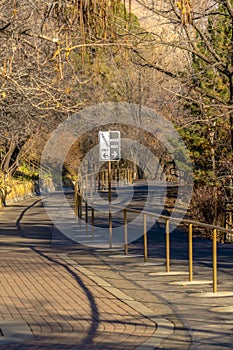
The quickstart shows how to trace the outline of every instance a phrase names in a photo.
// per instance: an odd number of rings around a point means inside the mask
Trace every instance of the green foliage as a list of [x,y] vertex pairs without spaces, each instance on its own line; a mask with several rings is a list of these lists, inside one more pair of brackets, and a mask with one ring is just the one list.
[[208,22],[205,35],[207,39],[203,40],[198,33],[197,36],[197,45],[199,52],[209,61],[207,62],[197,55],[193,55],[192,65],[193,69],[194,83],[196,84],[207,93],[207,95],[204,102],[210,104],[208,93],[209,92],[224,102],[228,103],[230,95],[230,82],[229,77],[231,74],[232,54],[233,56],[232,47],[232,37],[233,33],[232,20],[224,6],[219,5],[219,13],[218,17],[214,16],[208,18]]
[[30,181],[37,180],[39,179],[39,175],[38,171],[34,171],[28,164],[24,162],[22,165],[17,168],[17,172],[14,174],[14,178],[20,181]]
[[[197,49],[200,55],[193,55],[192,60],[192,66],[193,88],[197,87],[199,94],[196,102],[186,103],[184,107],[188,112],[191,121],[190,121],[181,133],[187,144],[194,162],[194,173],[196,182],[199,184],[214,186],[220,186],[219,174],[221,177],[222,184],[224,187],[224,177],[223,168],[227,177],[229,172],[227,166],[231,157],[231,130],[230,119],[225,106],[230,104],[232,77],[231,68],[233,53],[232,37],[233,33],[232,19],[226,8],[226,5],[219,4],[218,15],[209,16],[205,32],[206,40],[197,33]],[[207,58],[204,61],[203,57]]]

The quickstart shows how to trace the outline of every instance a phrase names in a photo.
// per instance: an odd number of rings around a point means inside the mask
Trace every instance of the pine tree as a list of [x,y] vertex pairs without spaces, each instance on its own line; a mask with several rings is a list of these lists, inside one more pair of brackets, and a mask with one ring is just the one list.
[[[231,152],[233,148],[232,119],[232,115],[231,108],[226,108],[226,106],[231,107],[232,103],[232,75],[233,45],[232,41],[233,31],[232,19],[224,5],[220,4],[217,9],[218,15],[210,16],[207,23],[205,33],[207,40],[204,40],[197,32],[197,46],[199,55],[193,54],[192,61],[192,78],[193,90],[198,90],[198,97],[197,102],[185,105],[192,117],[191,125],[187,128],[184,134],[195,162],[195,168],[197,179],[213,184],[224,174],[224,169],[229,176],[229,164],[231,164]],[[208,60],[203,60],[204,56]]]

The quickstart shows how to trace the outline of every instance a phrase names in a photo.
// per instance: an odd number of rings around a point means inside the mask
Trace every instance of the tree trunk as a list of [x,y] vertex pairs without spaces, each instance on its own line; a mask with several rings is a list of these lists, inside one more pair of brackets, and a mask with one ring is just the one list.
[[12,156],[14,153],[17,146],[17,145],[14,139],[12,139],[4,160],[3,159],[3,164],[1,165],[3,173],[7,176],[10,170],[12,158]]

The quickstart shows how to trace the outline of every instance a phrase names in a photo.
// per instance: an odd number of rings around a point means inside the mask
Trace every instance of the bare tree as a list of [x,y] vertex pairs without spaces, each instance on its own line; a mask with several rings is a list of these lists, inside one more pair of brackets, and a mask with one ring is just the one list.
[[92,101],[93,89],[98,90],[99,68],[100,48],[118,46],[131,46],[126,37],[126,22],[123,18],[121,1],[110,2],[106,0],[65,0],[61,1],[49,0],[2,0],[0,4],[0,75],[1,79],[0,88],[0,97],[1,101],[0,112],[1,123],[0,127],[1,133],[0,142],[2,151],[1,164],[1,171],[6,174],[14,170],[21,148],[41,125],[45,125],[51,128],[63,118],[67,117],[69,113],[75,113]]
[[[136,13],[149,34],[144,44],[158,52],[152,58],[142,52],[141,48],[135,48],[134,52],[138,55],[142,67],[148,67],[159,72],[169,79],[163,88],[173,94],[177,101],[180,101],[184,111],[174,120],[188,144],[195,163],[195,175],[199,186],[203,186],[202,204],[205,205],[205,200],[211,192],[211,198],[214,198],[213,205],[214,220],[218,220],[218,199],[221,193],[222,198],[232,198],[232,165],[233,131],[233,50],[232,42],[233,34],[233,5],[231,0],[204,0],[200,1],[184,0],[177,1],[169,0],[160,1],[142,0],[131,0],[132,11]],[[209,186],[205,193],[204,186]],[[199,202],[198,209],[202,208]]]

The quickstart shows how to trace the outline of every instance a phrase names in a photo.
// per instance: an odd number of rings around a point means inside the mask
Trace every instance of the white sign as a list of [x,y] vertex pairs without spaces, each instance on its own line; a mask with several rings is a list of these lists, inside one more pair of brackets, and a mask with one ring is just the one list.
[[102,160],[110,160],[110,133],[105,131],[100,131],[99,134],[99,159]]
[[120,159],[121,158],[120,137],[120,132],[118,131],[99,131],[99,159],[102,161],[108,161],[108,160],[112,161],[116,161]]

